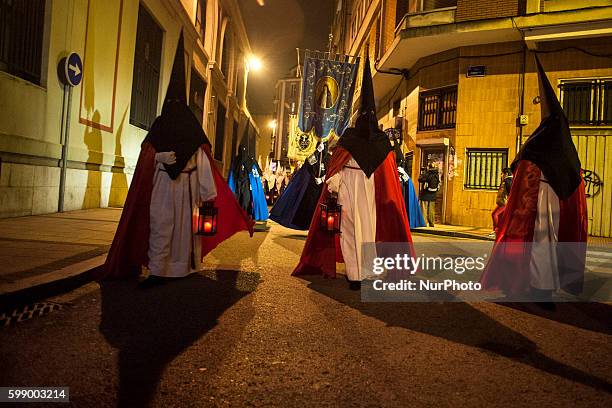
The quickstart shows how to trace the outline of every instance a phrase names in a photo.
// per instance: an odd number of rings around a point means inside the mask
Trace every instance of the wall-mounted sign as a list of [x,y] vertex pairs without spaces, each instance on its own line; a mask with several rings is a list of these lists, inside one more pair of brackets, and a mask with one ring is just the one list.
[[466,74],[467,77],[484,77],[486,73],[486,67],[483,65],[477,65],[473,66],[468,66]]
[[59,64],[58,71],[61,80],[64,84],[72,86],[77,86],[81,82],[82,78],[83,64],[80,56],[76,53],[72,52],[66,58],[62,58]]

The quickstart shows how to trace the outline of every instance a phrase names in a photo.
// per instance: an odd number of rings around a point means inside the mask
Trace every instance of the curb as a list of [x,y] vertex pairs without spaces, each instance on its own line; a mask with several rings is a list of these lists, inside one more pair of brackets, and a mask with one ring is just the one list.
[[477,234],[462,232],[442,230],[426,229],[417,228],[410,231],[412,233],[428,235],[434,235],[451,237],[458,238],[466,238],[479,240],[492,241],[496,240],[493,238]]
[[48,297],[54,296],[71,291],[94,280],[95,271],[104,264],[107,254],[103,254],[48,273],[20,280],[15,282],[4,284],[0,290],[0,311],[6,310],[21,305],[29,304]]

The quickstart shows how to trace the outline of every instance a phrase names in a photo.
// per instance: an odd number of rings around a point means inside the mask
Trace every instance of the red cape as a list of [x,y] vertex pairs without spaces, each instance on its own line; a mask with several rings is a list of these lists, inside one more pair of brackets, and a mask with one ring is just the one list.
[[[530,269],[531,249],[537,212],[541,171],[535,164],[527,160],[521,160],[516,169],[512,186],[503,217],[500,222],[498,235],[489,261],[480,280],[485,290],[501,290],[508,295],[523,295],[530,292]],[[558,235],[560,243],[567,242],[576,244],[561,247],[557,252],[561,288],[570,293],[578,294],[582,291],[586,253],[587,227],[588,222],[584,184],[582,180],[575,192],[565,200],[560,200],[560,221]]]
[[[394,152],[390,152],[385,160],[374,172],[376,215],[376,242],[388,242],[409,243],[409,251],[413,253],[411,233],[398,175]],[[339,235],[331,235],[320,229],[319,222],[321,214],[320,203],[325,202],[329,195],[327,188],[323,188],[320,198],[310,225],[308,236],[298,265],[291,275],[321,274],[326,277],[336,278],[336,262],[342,262]],[[351,157],[350,152],[337,145],[332,155],[327,174],[328,179],[343,169]]]
[[[115,236],[103,267],[96,277],[98,279],[108,279],[125,278],[139,275],[142,265],[148,265],[148,251],[150,222],[149,215],[155,165],[155,150],[150,143],[146,142],[142,144],[141,151]],[[216,235],[211,237],[202,237],[202,258],[223,241],[239,231],[248,230],[251,236],[253,235],[253,222],[240,207],[229,187],[215,165],[210,153],[210,149],[207,145],[202,147],[210,162],[217,191],[215,206],[219,208],[218,230]]]

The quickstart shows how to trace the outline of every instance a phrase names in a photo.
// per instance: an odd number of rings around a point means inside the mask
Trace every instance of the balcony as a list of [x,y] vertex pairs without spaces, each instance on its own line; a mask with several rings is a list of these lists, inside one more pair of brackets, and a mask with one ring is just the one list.
[[[396,33],[402,30],[411,28],[433,26],[454,23],[457,5],[457,0],[410,0],[404,3],[403,8],[398,1],[397,17],[402,19],[396,28]],[[399,13],[405,13],[403,19]]]

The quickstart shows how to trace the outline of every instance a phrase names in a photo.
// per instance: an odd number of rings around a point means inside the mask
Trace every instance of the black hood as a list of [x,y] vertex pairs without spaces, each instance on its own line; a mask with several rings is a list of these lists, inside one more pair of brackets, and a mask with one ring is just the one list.
[[366,176],[369,178],[372,174],[385,159],[393,149],[387,136],[383,131],[379,129],[377,120],[373,86],[369,58],[366,57],[361,90],[360,107],[359,114],[356,121],[355,127],[347,128],[337,143],[344,148],[350,153]]
[[572,140],[568,120],[542,67],[536,55],[536,62],[539,80],[541,111],[542,120],[539,126],[521,148],[512,165],[513,172],[520,160],[528,160],[536,164],[542,172],[560,200],[566,199],[574,193],[581,181],[581,165],[576,148]]
[[151,143],[157,152],[174,151],[176,155],[176,163],[172,165],[163,165],[172,179],[176,179],[184,168],[187,163],[199,147],[205,144],[211,145],[204,132],[201,125],[187,104],[187,99],[185,73],[185,56],[182,32],[179,38],[169,85],[167,90],[161,115],[155,120],[145,140]]

